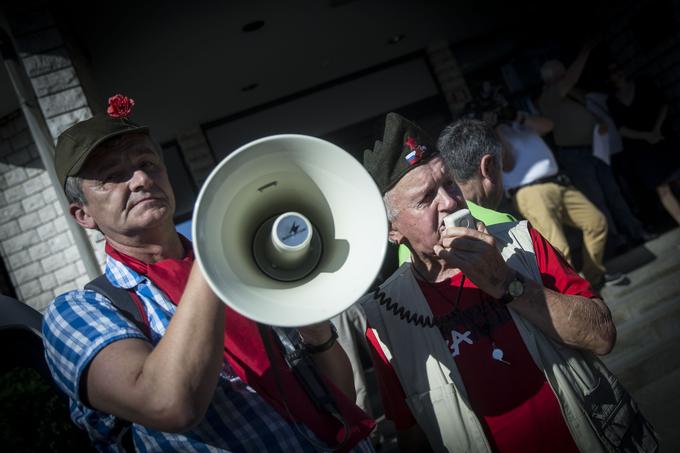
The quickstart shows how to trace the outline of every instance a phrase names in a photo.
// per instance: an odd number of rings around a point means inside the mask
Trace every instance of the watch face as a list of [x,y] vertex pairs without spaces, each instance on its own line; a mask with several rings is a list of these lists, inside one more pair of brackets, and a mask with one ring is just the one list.
[[524,291],[524,286],[522,282],[518,280],[513,280],[509,285],[508,289],[508,293],[513,297],[517,297],[522,295]]

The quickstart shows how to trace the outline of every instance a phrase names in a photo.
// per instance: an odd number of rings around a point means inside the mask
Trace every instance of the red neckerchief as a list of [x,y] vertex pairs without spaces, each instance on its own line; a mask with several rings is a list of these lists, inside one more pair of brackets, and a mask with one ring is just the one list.
[[[291,419],[283,403],[257,323],[242,316],[227,306],[226,310],[224,343],[225,357],[235,374],[250,386],[285,419]],[[323,441],[330,445],[337,445],[344,437],[344,429],[338,421],[330,415],[317,409],[286,364],[278,348],[272,348],[276,355],[275,359],[281,381],[281,388],[285,389],[288,406],[295,420],[303,423]],[[191,242],[180,234],[186,255],[183,259],[167,259],[151,264],[146,263],[117,251],[107,241],[105,249],[108,255],[140,274],[145,275],[168,296],[175,305],[179,304],[194,261],[194,256]],[[342,451],[347,451],[367,436],[375,426],[375,422],[341,392],[328,380],[322,377],[340,412],[350,426],[350,437]],[[267,330],[272,338],[271,328]]]

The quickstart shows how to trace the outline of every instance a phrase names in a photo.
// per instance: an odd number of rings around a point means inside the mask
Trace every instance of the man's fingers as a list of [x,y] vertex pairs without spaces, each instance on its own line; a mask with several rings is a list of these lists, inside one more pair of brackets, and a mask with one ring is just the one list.
[[[483,224],[477,228],[484,228],[479,230],[474,230],[465,228],[457,227],[450,228],[450,230],[456,229],[456,231],[451,231],[453,234],[443,236],[440,243],[443,247],[448,248],[452,247],[462,249],[460,250],[481,251],[487,246],[495,247],[495,241],[493,237],[487,233],[484,225]],[[456,234],[459,230],[462,234]]]

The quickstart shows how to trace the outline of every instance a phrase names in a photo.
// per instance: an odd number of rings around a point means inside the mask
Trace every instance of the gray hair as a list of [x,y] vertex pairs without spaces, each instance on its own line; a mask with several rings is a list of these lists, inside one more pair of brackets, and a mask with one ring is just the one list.
[[387,218],[389,222],[393,221],[399,213],[399,209],[394,206],[394,202],[392,193],[393,192],[389,191],[383,195],[383,201],[386,211]]
[[471,119],[460,119],[446,127],[440,135],[437,144],[439,150],[450,173],[457,182],[466,182],[474,176],[479,168],[484,155],[491,155],[500,168],[502,161],[502,145],[493,129],[483,121]]
[[85,197],[84,193],[82,189],[82,178],[75,176],[67,176],[64,187],[64,191],[67,199],[69,203],[76,203],[80,205],[85,205],[86,203]]

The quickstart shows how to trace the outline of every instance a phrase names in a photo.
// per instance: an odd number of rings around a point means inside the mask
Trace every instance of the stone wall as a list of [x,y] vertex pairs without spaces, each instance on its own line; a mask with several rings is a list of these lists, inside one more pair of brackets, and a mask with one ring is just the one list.
[[0,219],[0,252],[18,299],[41,312],[56,295],[85,283],[87,278],[77,250],[69,233],[66,218],[63,214],[42,162],[35,147],[23,116],[18,111],[0,119]]
[[426,50],[429,62],[437,80],[439,87],[453,117],[457,117],[463,109],[465,105],[471,98],[470,91],[459,64],[452,52],[449,42],[443,40],[430,43]]
[[[23,115],[18,111],[0,119],[0,230],[0,252],[19,300],[40,311],[58,294],[83,285],[89,278],[67,223],[72,221],[63,210],[57,196],[57,192],[51,183]],[[29,102],[37,102],[53,141],[64,130],[76,122],[88,118],[92,115],[75,69],[52,17],[46,9],[10,9],[5,11],[19,59],[35,93],[35,101],[29,97]],[[100,264],[104,261],[103,238],[98,232],[88,232],[89,242],[94,249]]]
[[195,128],[177,135],[177,141],[194,183],[196,187],[200,188],[216,164],[215,159],[203,131],[199,128]]

